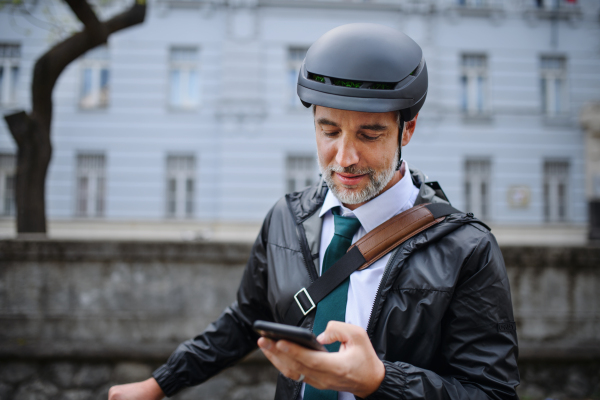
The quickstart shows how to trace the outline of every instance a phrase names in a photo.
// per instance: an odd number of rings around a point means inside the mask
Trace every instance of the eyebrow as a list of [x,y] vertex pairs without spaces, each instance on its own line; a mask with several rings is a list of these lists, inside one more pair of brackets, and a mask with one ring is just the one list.
[[325,118],[319,118],[316,122],[320,125],[327,125],[337,127],[339,128],[339,125],[336,123],[332,121]]
[[[361,129],[366,130],[377,131],[378,132],[387,130],[389,128],[385,125],[383,125],[375,123],[376,124],[368,124],[362,125],[358,128]],[[329,120],[325,118],[319,118],[316,122],[320,125],[327,125],[337,127],[339,128],[339,126],[336,122]]]
[[387,126],[379,124],[371,124],[369,125],[361,125],[360,128],[361,129],[369,130],[378,132],[387,130]]

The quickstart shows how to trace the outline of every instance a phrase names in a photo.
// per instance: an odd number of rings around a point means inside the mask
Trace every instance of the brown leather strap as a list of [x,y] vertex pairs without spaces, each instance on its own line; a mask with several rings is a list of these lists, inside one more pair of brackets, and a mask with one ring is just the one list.
[[434,218],[433,214],[427,207],[429,203],[413,207],[391,218],[368,233],[355,243],[349,250],[353,247],[357,247],[367,262],[358,269],[363,270],[403,242],[408,239],[444,219],[444,217]]

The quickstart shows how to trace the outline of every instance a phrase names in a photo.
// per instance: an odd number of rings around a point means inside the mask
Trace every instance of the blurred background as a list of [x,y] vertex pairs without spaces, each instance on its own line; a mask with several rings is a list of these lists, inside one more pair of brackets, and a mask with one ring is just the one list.
[[[0,129],[0,399],[105,398],[110,384],[145,379],[181,341],[198,333],[232,301],[252,242],[268,209],[285,193],[303,188],[319,179],[311,111],[301,105],[295,93],[298,70],[309,46],[326,31],[349,22],[375,22],[407,32],[423,49],[430,77],[428,98],[418,118],[415,135],[402,154],[409,164],[439,182],[455,207],[471,212],[490,225],[501,246],[509,273],[520,342],[521,398],[600,399],[600,81],[600,2],[596,0],[215,0],[138,0],[145,8],[145,21],[109,35],[107,43],[95,47],[67,65],[53,90],[52,155],[46,181],[47,235],[18,235],[15,223],[15,180],[17,147],[5,122]],[[5,116],[21,109],[30,111],[33,68],[40,55],[85,27],[66,3],[58,0],[0,1],[0,110]],[[258,353],[204,385],[181,393],[177,399],[272,399],[276,372]],[[101,22],[128,9],[134,1],[98,0],[89,2]]]

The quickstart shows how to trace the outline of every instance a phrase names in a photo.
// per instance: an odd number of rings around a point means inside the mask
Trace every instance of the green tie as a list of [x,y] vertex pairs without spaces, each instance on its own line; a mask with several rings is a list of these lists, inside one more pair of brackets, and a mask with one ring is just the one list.
[[[321,275],[323,274],[345,254],[352,243],[352,238],[361,226],[360,222],[357,218],[343,217],[339,215],[338,206],[332,210],[334,216],[335,230],[334,236],[327,248],[324,258]],[[313,330],[314,334],[318,335],[325,330],[328,322],[332,320],[345,322],[345,316],[349,277],[323,299],[319,302],[317,306]],[[338,397],[338,392],[331,390],[318,390],[307,384],[304,393],[304,400],[336,400]],[[331,352],[335,352],[339,351],[340,343],[336,342],[325,346]]]

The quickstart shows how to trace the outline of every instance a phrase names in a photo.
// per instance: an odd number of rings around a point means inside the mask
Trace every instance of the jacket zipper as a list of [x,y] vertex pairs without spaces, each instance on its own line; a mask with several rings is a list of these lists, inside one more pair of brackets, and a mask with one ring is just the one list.
[[[299,240],[301,250],[301,254],[308,272],[311,283],[318,279],[318,275],[314,266],[308,245],[304,228],[301,224],[297,224],[296,229]],[[302,388],[302,383],[295,383],[295,388],[294,392],[293,399],[298,399]],[[311,329],[312,332],[312,326]]]
[[[374,329],[374,325],[375,321],[372,321],[373,313],[381,298],[381,289],[384,283],[386,283],[388,278],[391,271],[391,265],[397,253],[400,249],[405,243],[402,244],[402,245],[393,251],[391,255],[385,268],[384,273],[378,287],[369,318],[368,324],[366,329],[368,336],[372,342],[372,330]],[[467,218],[472,218],[472,214],[471,213],[467,214]]]
[[399,249],[395,249],[392,253],[386,265],[383,276],[379,283],[377,290],[375,299],[373,303],[368,322],[366,331],[372,342],[372,333],[371,331],[373,327],[374,323],[373,319],[372,319],[375,308],[378,304],[381,298],[381,289],[383,285],[387,280],[391,271],[391,265]]

